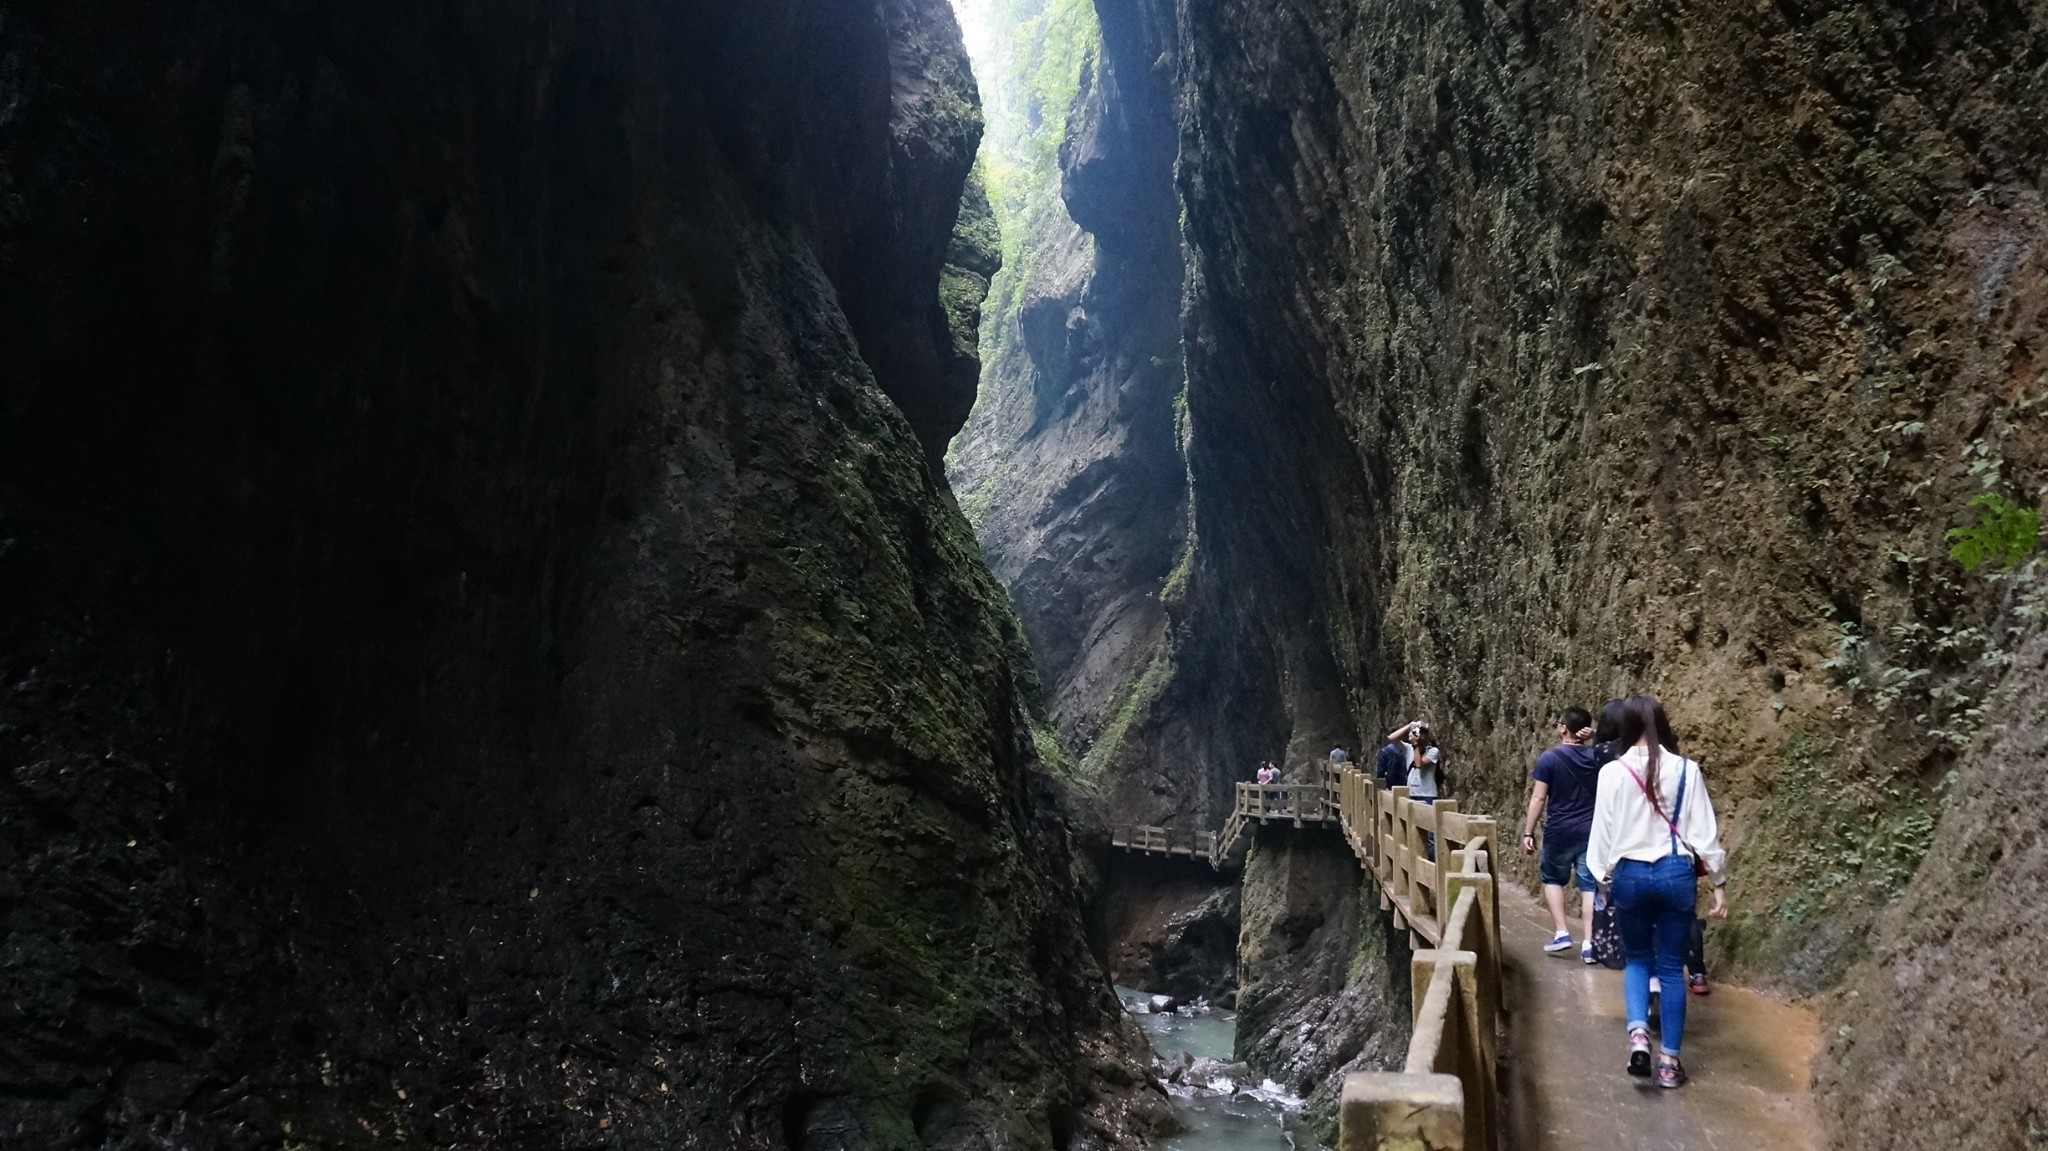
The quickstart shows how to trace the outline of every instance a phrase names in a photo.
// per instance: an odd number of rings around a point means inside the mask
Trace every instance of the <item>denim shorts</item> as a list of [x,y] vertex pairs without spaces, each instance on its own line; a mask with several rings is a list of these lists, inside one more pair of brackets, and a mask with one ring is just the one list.
[[1585,862],[1588,842],[1586,838],[1556,840],[1546,836],[1539,855],[1539,878],[1544,885],[1565,886],[1574,880],[1579,891],[1595,892],[1597,885]]

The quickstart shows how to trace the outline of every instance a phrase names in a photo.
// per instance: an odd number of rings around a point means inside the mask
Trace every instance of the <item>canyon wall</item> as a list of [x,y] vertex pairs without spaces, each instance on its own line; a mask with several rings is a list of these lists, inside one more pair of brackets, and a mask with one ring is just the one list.
[[1139,1089],[1138,1043],[1087,944],[1061,780],[1037,753],[1043,719],[1022,637],[938,470],[936,454],[967,415],[975,379],[973,311],[997,258],[976,194],[954,228],[981,123],[951,12],[941,0],[806,3],[160,4],[145,11],[93,1],[0,13],[0,748],[0,1144],[41,1147],[327,1146],[1104,1147],[1129,1145],[1164,1105]]
[[[1170,30],[1185,278],[1182,335],[1190,548],[1168,604],[1170,668],[1139,700],[1130,728],[1172,734],[1134,747],[1117,770],[1157,783],[1115,811],[1213,825],[1245,764],[1285,751],[1291,768],[1420,713],[1437,720],[1453,792],[1467,807],[1514,820],[1553,709],[1635,690],[1659,693],[1713,783],[1733,851],[1735,919],[1709,933],[1716,967],[1826,1000],[1832,1043],[1819,1076],[1840,1146],[1916,1146],[1908,1115],[1932,1086],[1974,1105],[1943,1116],[1955,1146],[2015,1146],[2039,1120],[2042,993],[2035,983],[1970,975],[2030,965],[2023,911],[1998,893],[2035,883],[2042,815],[1989,798],[2041,764],[2028,713],[2043,672],[2024,646],[2040,629],[2045,576],[2024,521],[2048,496],[2048,264],[2041,161],[2048,155],[2048,11],[2038,3],[1350,5],[1329,0],[1100,0]],[[1929,1002],[1976,996],[1981,1033],[1956,1051],[1943,1017],[1869,1006],[1906,990]],[[1241,1042],[1277,1067],[1290,1059],[1251,1018]],[[1948,931],[1979,946],[1968,971],[1954,968]],[[2011,553],[1965,568],[1972,540]],[[1247,886],[1246,928],[1271,918]],[[1262,979],[1245,944],[1245,991]]]
[[1184,537],[1185,471],[1178,449],[1175,409],[1181,381],[1178,325],[1181,261],[1172,174],[1176,136],[1160,32],[1132,13],[1098,6],[1091,15],[1081,0],[985,3],[1008,48],[991,62],[993,155],[1002,166],[1016,255],[998,278],[986,318],[982,391],[972,416],[951,450],[948,468],[992,566],[1008,588],[1043,675],[1058,732],[1096,778],[1124,752],[1132,717],[1169,666],[1162,595]]
[[[1963,570],[1949,555],[1948,530],[1984,519],[1980,494],[2034,508],[2048,485],[2041,162],[2048,149],[2043,10],[2022,5],[1516,6],[1189,5],[1184,5],[1182,185],[1192,257],[1188,378],[1197,588],[1238,644],[1326,651],[1357,728],[1382,730],[1412,712],[1438,719],[1459,799],[1511,819],[1552,708],[1638,689],[1662,694],[1729,818],[1737,918],[1713,934],[1719,959],[1797,991],[1829,990],[1871,954],[1910,954],[1908,921],[1878,916],[1938,843],[1922,885],[1941,887],[1952,836],[1978,833],[1956,780],[1983,772],[2014,712],[1987,694],[2040,614],[2041,568]],[[1844,1146],[1889,1146],[1918,1132],[1869,1120],[1888,1104],[1864,1095],[1878,1064],[1914,1069],[1988,1105],[1956,1121],[1959,1146],[2017,1139],[2030,1087],[1998,1086],[2042,999],[2017,983],[1996,989],[1984,1046],[1943,1056],[1925,1043],[1932,1020],[1900,1020],[1823,1077]],[[1290,631],[1246,623],[1243,589],[1272,586],[1250,555],[1293,556],[1281,598],[1318,605]],[[1284,673],[1256,685],[1278,707],[1321,718]],[[2024,938],[2006,936],[1991,953],[2021,963]],[[1987,888],[1974,912],[2010,922]],[[1835,1005],[1834,1024],[1854,1027],[1858,1006]]]

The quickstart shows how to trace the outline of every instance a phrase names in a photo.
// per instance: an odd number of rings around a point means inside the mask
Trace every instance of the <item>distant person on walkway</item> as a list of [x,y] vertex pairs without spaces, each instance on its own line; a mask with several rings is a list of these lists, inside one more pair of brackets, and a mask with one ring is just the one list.
[[1348,763],[1348,754],[1343,747],[1339,746],[1332,749],[1329,756],[1330,763],[1334,766],[1343,765]]
[[[1413,720],[1389,733],[1388,742],[1381,750],[1375,762],[1375,774],[1389,787],[1410,786],[1412,799],[1434,798],[1437,794],[1435,766],[1438,756],[1425,754],[1435,747],[1428,722],[1424,720]],[[1430,768],[1423,794],[1415,791],[1415,772],[1419,764]]]
[[1374,762],[1374,774],[1381,787],[1389,788],[1405,786],[1412,756],[1412,749],[1408,740],[1410,734],[1420,721],[1413,721],[1389,734],[1387,742],[1379,749]]
[[1540,817],[1544,824],[1538,874],[1556,931],[1544,950],[1562,956],[1572,949],[1572,937],[1565,909],[1565,884],[1574,884],[1581,895],[1580,959],[1589,964],[1596,962],[1592,942],[1595,882],[1584,861],[1600,771],[1594,750],[1585,744],[1593,719],[1585,709],[1574,706],[1561,709],[1554,722],[1558,743],[1538,756],[1532,770],[1533,782],[1523,825],[1522,848],[1526,855],[1537,851],[1535,830]]
[[[1612,883],[1611,896],[1627,959],[1624,982],[1629,1048],[1628,1073],[1638,1076],[1652,1075],[1648,1024],[1650,985],[1653,966],[1663,988],[1679,987],[1697,902],[1697,865],[1712,881],[1711,917],[1727,918],[1725,860],[1714,809],[1698,765],[1680,755],[1664,708],[1653,696],[1628,698],[1615,742],[1619,757],[1601,769],[1586,862],[1593,874]],[[1687,1079],[1679,1059],[1688,997],[1681,994],[1660,996],[1661,1048],[1654,1072],[1659,1087],[1677,1088]]]
[[[1428,723],[1424,721],[1416,721],[1409,726],[1407,740],[1411,753],[1405,782],[1410,798],[1418,802],[1434,805],[1444,790],[1441,769],[1441,756]],[[1434,833],[1424,832],[1425,857],[1432,861],[1436,860]]]
[[1428,723],[1424,721],[1417,721],[1411,726],[1408,739],[1411,755],[1405,782],[1411,799],[1433,804],[1442,793],[1441,755]]
[[1256,775],[1257,784],[1268,785],[1273,783],[1278,778],[1279,772],[1276,766],[1270,761],[1265,761],[1259,768]]

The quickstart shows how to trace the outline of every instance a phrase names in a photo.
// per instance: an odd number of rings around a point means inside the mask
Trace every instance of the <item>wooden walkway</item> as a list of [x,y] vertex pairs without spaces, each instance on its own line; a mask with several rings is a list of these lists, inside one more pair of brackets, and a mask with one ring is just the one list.
[[1380,789],[1373,778],[1351,765],[1330,765],[1316,783],[1280,785],[1238,784],[1232,812],[1219,832],[1197,832],[1142,825],[1119,826],[1111,835],[1114,847],[1138,853],[1204,859],[1218,870],[1236,864],[1253,827],[1278,822],[1297,827],[1335,825],[1377,888],[1381,907],[1415,937],[1410,974],[1414,1015],[1410,1048],[1402,1072],[1351,1075],[1344,1083],[1341,1151],[1406,1148],[1496,1148],[1503,1123],[1497,1071],[1502,978],[1499,898],[1489,857],[1499,838],[1493,819],[1459,813],[1454,802],[1425,803],[1409,799],[1406,788]]
[[1237,784],[1233,809],[1220,832],[1132,824],[1112,828],[1112,847],[1130,852],[1205,861],[1221,871],[1239,864],[1253,828],[1274,823],[1296,827],[1335,825],[1380,890],[1381,908],[1394,913],[1398,924],[1414,932],[1419,942],[1436,947],[1442,937],[1438,867],[1425,850],[1426,837],[1437,837],[1457,849],[1482,840],[1490,851],[1496,834],[1492,818],[1459,813],[1455,800],[1431,804],[1408,799],[1407,788],[1379,788],[1373,777],[1350,765],[1331,765],[1320,782],[1282,785]]
[[[1668,1092],[1622,1074],[1619,974],[1543,953],[1549,919],[1526,894],[1498,891],[1489,854],[1500,841],[1493,819],[1458,812],[1451,800],[1432,805],[1408,799],[1406,788],[1384,789],[1358,768],[1328,767],[1317,783],[1237,786],[1233,810],[1220,831],[1195,833],[1142,825],[1117,828],[1111,838],[1121,850],[1204,861],[1219,869],[1236,866],[1255,825],[1327,826],[1339,831],[1378,890],[1380,906],[1412,933],[1413,1038],[1401,1073],[1351,1075],[1344,1084],[1338,1151],[1546,1151],[1588,1147],[1628,1147],[1651,1151],[1810,1151],[1820,1143],[1807,1086],[1807,1069],[1819,1038],[1812,1013],[1742,989],[1723,987],[1693,1005],[1687,1028],[1687,1064],[1697,1078],[1684,1091]],[[1425,835],[1436,836],[1436,860],[1425,850]]]

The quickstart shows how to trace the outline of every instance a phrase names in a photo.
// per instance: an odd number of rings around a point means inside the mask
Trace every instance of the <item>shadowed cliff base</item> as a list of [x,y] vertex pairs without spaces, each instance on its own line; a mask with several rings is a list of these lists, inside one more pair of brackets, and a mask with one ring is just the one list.
[[1111,974],[1117,983],[1171,996],[1182,1002],[1203,999],[1220,1008],[1235,1008],[1238,973],[1239,891],[1235,878],[1185,862],[1113,852],[1109,856],[1103,901]]

